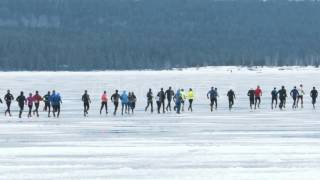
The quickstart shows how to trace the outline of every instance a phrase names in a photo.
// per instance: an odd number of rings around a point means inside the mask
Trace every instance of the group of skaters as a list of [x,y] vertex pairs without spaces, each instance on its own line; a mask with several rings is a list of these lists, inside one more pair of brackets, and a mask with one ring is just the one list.
[[[271,109],[277,108],[278,104],[278,98],[279,100],[279,107],[281,110],[286,107],[286,103],[288,95],[285,86],[282,86],[278,91],[276,87],[271,91]],[[295,85],[293,88],[290,92],[289,95],[292,97],[293,101],[292,108],[294,109],[298,108],[300,102],[302,109],[303,107],[303,101],[305,93],[304,89],[302,84],[300,84],[298,88]],[[250,89],[248,93],[248,94],[250,101],[250,108],[252,109],[253,104],[255,109],[258,107],[258,109],[261,102],[262,91],[260,87],[259,86],[254,90],[255,89]],[[316,101],[318,97],[318,92],[314,86],[310,92],[310,96],[312,100],[312,103],[314,110],[315,108]]]
[[[49,118],[51,114],[55,117],[60,117],[60,106],[62,103],[62,99],[59,93],[57,93],[54,89],[51,94],[50,90],[46,95],[42,96],[36,90],[34,94],[30,93],[26,98],[23,91],[15,100],[9,89],[4,97],[7,108],[5,112],[5,116],[12,116],[11,111],[11,105],[14,100],[18,101],[19,111],[19,118],[21,118],[26,104],[28,108],[28,118],[35,116],[39,117],[39,113],[40,101],[44,102],[44,106],[43,111],[47,112]],[[172,111],[172,105],[175,112],[179,114],[184,111],[186,102],[188,101],[188,111],[193,111],[193,107],[192,107],[195,96],[193,89],[191,87],[187,92],[183,89],[177,89],[176,92],[170,86],[167,90],[161,89],[154,96],[152,89],[150,88],[146,95],[147,103],[145,110],[146,111],[154,112],[154,100],[156,103],[157,109],[157,113],[164,113]],[[128,114],[133,114],[136,106],[137,98],[134,92],[123,91],[121,95],[117,89],[111,96],[110,99],[114,106],[113,116],[117,114],[119,104],[121,103],[121,115]],[[288,95],[286,88],[283,85],[278,91],[276,87],[271,91],[271,108],[273,109],[279,107],[279,109],[286,108],[286,102]],[[260,108],[262,94],[262,90],[260,86],[255,87],[257,88],[251,88],[246,95],[249,97],[249,104],[251,109],[255,109]],[[293,100],[292,108],[297,109],[300,103],[302,109],[303,105],[305,92],[302,84],[297,87],[295,85],[289,94]],[[218,89],[212,86],[207,95],[207,97],[210,101],[210,110],[212,111],[218,108],[218,100],[219,96]],[[84,117],[88,115],[91,102],[87,89],[82,96]],[[106,91],[104,91],[101,96],[101,102],[100,115],[104,110],[104,114],[108,114],[108,102],[109,98]],[[231,111],[236,97],[234,92],[231,88],[227,93],[229,108]],[[312,99],[313,108],[315,108],[316,101],[318,96],[318,92],[314,86],[309,94]],[[1,99],[0,102],[3,103]]]
[[[288,95],[285,86],[282,86],[278,91],[276,87],[271,91],[271,109],[277,108],[278,104],[278,98],[279,100],[279,109],[287,108],[286,107],[286,102]],[[290,92],[289,95],[292,97],[293,101],[292,108],[294,109],[298,108],[300,102],[302,108],[303,108],[304,98],[305,92],[301,83],[298,88],[295,85],[293,88]],[[249,96],[250,108],[252,109],[254,105],[254,109],[259,108],[260,108],[261,99],[262,93],[260,86],[257,86],[256,90],[252,88],[248,91],[247,95]],[[313,87],[310,93],[310,98],[311,96],[313,108],[315,108],[316,100],[318,96],[318,92],[315,87]]]
[[[173,110],[179,113],[184,110],[185,101],[188,99],[189,102],[188,111],[192,111],[192,103],[194,98],[194,94],[192,89],[190,88],[188,92],[185,92],[184,89],[178,89],[175,93],[170,86],[165,92],[162,87],[160,90],[155,96],[150,88],[146,95],[147,101],[147,105],[144,111],[148,111],[149,107],[152,114],[154,111],[154,99],[156,102],[157,107],[157,111],[160,115],[162,109],[163,113],[167,112],[172,111],[172,106],[170,105],[174,102]],[[133,114],[136,106],[137,98],[134,92],[130,92],[124,91],[120,94],[118,90],[114,90],[116,91],[111,95],[110,99],[114,106],[113,115],[116,115],[118,110],[119,105],[121,102],[121,115],[128,114]],[[108,113],[108,102],[109,98],[105,90],[101,96],[101,102],[100,113],[101,115],[104,109],[106,116]],[[82,94],[82,99],[84,107],[84,116],[87,116],[91,102],[90,97],[86,89],[83,95]],[[167,105],[165,105],[165,100],[167,100]]]
[[[279,104],[279,109],[283,109],[286,108],[286,101],[288,96],[287,93],[285,86],[282,86],[278,91],[276,87],[271,91],[271,108],[273,109],[278,107]],[[259,85],[258,85],[256,89],[252,88],[248,91],[247,96],[249,97],[249,101],[250,109],[255,109],[260,108],[262,94],[262,90]],[[300,102],[302,109],[303,107],[303,103],[305,92],[301,83],[298,89],[295,85],[293,88],[290,92],[289,94],[292,98],[293,100],[292,108],[294,109],[298,108]],[[210,108],[212,112],[214,108],[217,109],[218,105],[218,97],[219,97],[217,88],[212,87],[210,91],[207,94],[207,98],[210,99]],[[235,93],[231,88],[227,93],[229,108],[231,110],[234,104],[234,103],[235,97],[236,99]],[[315,106],[318,95],[318,91],[314,86],[310,92],[310,96],[312,100],[312,105],[315,110]],[[278,103],[278,98],[280,102]]]
[[[137,99],[135,94],[132,92],[127,93],[127,91],[123,91],[121,95],[117,89],[113,95],[112,93],[111,100],[114,105],[114,110],[113,115],[116,115],[118,110],[118,107],[121,100],[121,113],[122,115],[126,114],[130,114],[130,113],[134,114],[134,111],[136,104]],[[105,90],[101,96],[101,102],[100,113],[101,115],[103,110],[104,110],[106,115],[108,114],[108,99],[109,99],[106,91]],[[84,116],[87,116],[88,114],[89,109],[91,101],[88,93],[86,89],[83,95],[82,94],[82,99],[84,106]]]
[[[172,111],[172,107],[171,104],[174,103],[173,110],[177,112],[179,114],[184,111],[185,103],[188,99],[189,104],[188,107],[188,111],[193,111],[192,106],[193,101],[195,97],[195,95],[192,89],[190,88],[187,93],[186,91],[185,93],[184,89],[178,89],[175,93],[172,89],[172,87],[169,87],[165,92],[163,88],[162,87],[155,97],[155,99],[157,106],[157,113],[160,114],[162,109],[162,113]],[[153,111],[153,102],[154,96],[151,88],[149,90],[146,96],[147,98],[147,107],[146,105],[145,110],[146,112],[150,106],[151,108],[151,114]],[[167,100],[167,105],[165,105],[165,100]]]
[[[28,118],[35,116],[39,117],[39,112],[40,102],[43,101],[44,103],[44,108],[43,110],[48,112],[48,117],[50,117],[51,111],[51,107],[52,109],[52,113],[54,117],[59,117],[60,115],[60,106],[62,102],[60,94],[55,92],[55,90],[52,91],[52,95],[50,91],[45,95],[43,97],[39,95],[39,93],[37,90],[34,94],[30,93],[29,92],[29,96],[25,97],[24,92],[20,92],[20,95],[15,99],[13,95],[10,92],[10,90],[7,90],[7,92],[4,98],[7,108],[5,112],[5,116],[10,115],[8,116],[12,116],[11,111],[11,105],[14,100],[18,101],[19,111],[19,118],[21,118],[24,110],[25,105],[27,105],[28,109]],[[1,99],[0,98],[0,102],[3,103]],[[32,108],[35,107],[35,109]]]

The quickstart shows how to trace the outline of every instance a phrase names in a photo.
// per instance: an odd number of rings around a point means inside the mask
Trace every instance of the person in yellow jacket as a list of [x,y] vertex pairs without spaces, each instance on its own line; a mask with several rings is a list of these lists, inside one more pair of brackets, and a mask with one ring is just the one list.
[[182,109],[181,107],[182,113],[184,111],[184,107],[185,101],[187,97],[185,96],[187,96],[185,91],[183,90],[185,89],[181,89],[180,91],[181,97],[181,105]]
[[192,89],[190,88],[187,94],[187,97],[189,101],[189,104],[188,111],[192,111],[191,112],[193,111],[192,106],[193,101],[195,97],[195,95]]

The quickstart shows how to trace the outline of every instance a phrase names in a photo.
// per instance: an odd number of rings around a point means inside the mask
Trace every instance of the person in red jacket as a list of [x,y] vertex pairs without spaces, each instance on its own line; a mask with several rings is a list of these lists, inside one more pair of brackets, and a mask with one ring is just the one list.
[[39,110],[40,101],[42,101],[42,97],[40,96],[38,91],[36,91],[35,95],[33,97],[34,102],[35,106],[35,110],[33,111],[33,115],[35,115],[36,113],[37,117],[39,117],[38,108]]
[[102,114],[102,111],[105,106],[106,114],[108,114],[108,110],[107,106],[108,98],[107,93],[108,92],[104,91],[101,97],[101,103],[100,114]]
[[260,107],[262,93],[262,90],[261,90],[260,86],[257,86],[257,89],[255,91],[255,110],[257,107],[257,105],[259,109]]

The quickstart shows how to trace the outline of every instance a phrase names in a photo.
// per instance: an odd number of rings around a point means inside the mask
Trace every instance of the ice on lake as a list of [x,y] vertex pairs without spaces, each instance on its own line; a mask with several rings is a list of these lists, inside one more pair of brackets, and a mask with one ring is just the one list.
[[[9,88],[16,97],[22,89],[26,93],[39,90],[42,95],[48,91],[54,89],[62,94],[63,101],[60,119],[47,118],[45,113],[41,111],[40,118],[26,118],[27,112],[21,120],[17,118],[17,103],[13,103],[13,117],[9,118],[0,114],[0,180],[25,179],[35,180],[54,179],[179,179],[258,180],[320,180],[320,111],[312,109],[309,93],[313,86],[320,88],[320,70],[313,68],[264,68],[252,69],[232,67],[221,67],[167,71],[56,72],[0,72],[1,98]],[[147,91],[150,87],[156,92],[162,87],[168,87],[189,89],[193,88],[196,94],[193,113],[187,111],[178,116],[173,112],[159,115],[144,112]],[[135,116],[99,116],[100,96],[104,89],[110,95],[115,89],[133,91],[137,94],[138,101]],[[306,94],[304,108],[295,110],[289,108],[292,102],[289,97],[286,111],[270,110],[270,93],[274,86],[286,85],[288,91],[300,83],[304,84]],[[249,103],[246,95],[248,88],[262,86],[263,94],[261,109],[254,111],[249,110]],[[218,111],[210,112],[206,94],[211,86],[217,87],[220,92]],[[93,101],[87,118],[82,117],[81,95],[86,88]],[[226,91],[231,88],[235,90],[237,98],[233,110],[229,112]],[[1,104],[0,111],[5,112],[5,105]],[[114,106],[109,102],[109,113]]]

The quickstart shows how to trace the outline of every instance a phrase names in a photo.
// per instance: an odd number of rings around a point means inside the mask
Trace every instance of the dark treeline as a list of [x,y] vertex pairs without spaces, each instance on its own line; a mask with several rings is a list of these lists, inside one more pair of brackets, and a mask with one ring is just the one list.
[[282,0],[270,1],[225,1],[203,0],[0,0],[0,70],[91,70],[114,69],[160,69],[215,65],[244,65],[248,66],[263,65],[320,65],[320,2],[313,1],[291,2]]

